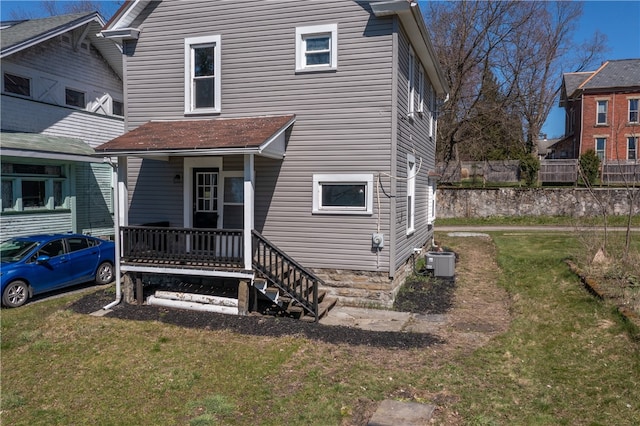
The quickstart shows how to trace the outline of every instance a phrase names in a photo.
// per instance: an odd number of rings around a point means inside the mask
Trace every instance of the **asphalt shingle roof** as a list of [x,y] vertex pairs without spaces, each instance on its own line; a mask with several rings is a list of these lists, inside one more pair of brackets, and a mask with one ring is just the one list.
[[76,21],[95,14],[95,12],[84,12],[72,14],[62,15],[39,19],[29,19],[3,29],[0,32],[0,43],[2,51],[30,40],[59,28],[70,24]]
[[124,152],[187,151],[202,149],[238,149],[257,148],[293,122],[294,115],[283,116],[266,116],[241,118],[168,121],[150,121],[131,131],[97,147],[95,151],[106,153]]
[[65,154],[83,156],[90,156],[96,153],[91,147],[81,140],[75,138],[45,135],[41,134],[14,132],[3,132],[0,135],[1,145],[2,149],[12,149],[39,152],[60,153]]

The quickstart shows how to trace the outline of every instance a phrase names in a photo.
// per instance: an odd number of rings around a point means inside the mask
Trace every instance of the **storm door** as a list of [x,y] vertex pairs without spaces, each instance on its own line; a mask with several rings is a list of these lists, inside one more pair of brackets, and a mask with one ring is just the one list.
[[218,228],[218,186],[219,170],[216,168],[193,168],[193,228]]

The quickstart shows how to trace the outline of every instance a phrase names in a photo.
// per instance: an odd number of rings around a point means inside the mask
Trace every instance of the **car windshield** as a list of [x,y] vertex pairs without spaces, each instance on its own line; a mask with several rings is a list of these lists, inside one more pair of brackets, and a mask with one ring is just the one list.
[[38,245],[38,242],[34,241],[30,241],[15,239],[10,239],[0,243],[0,255],[1,261],[18,261],[25,257],[32,249]]

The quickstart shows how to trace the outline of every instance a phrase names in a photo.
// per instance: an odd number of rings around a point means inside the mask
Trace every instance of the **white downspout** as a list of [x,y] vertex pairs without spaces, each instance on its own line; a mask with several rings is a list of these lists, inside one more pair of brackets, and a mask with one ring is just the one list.
[[[114,214],[115,242],[115,266],[114,264],[116,279],[116,300],[103,307],[104,311],[110,309],[120,303],[122,299],[121,282],[121,237],[120,228],[121,224],[127,226],[128,220],[126,210],[128,194],[127,185],[127,161],[126,157],[118,157],[118,165],[113,169],[116,176],[116,183],[114,191],[115,215]],[[109,159],[109,163],[113,166],[113,164]]]
[[254,214],[255,210],[254,205],[255,177],[254,162],[254,154],[244,154],[244,227],[243,231],[244,237],[244,251],[243,255],[244,259],[244,270],[252,270],[252,231],[254,227]]

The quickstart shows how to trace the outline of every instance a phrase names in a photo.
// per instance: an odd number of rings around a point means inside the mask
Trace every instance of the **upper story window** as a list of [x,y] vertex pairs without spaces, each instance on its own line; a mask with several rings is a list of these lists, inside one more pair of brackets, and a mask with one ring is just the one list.
[[418,69],[418,87],[417,91],[418,95],[418,112],[423,114],[424,110],[425,87],[425,81],[424,70],[421,64]]
[[603,125],[607,124],[607,120],[608,102],[607,100],[601,100],[597,101],[597,111],[596,124],[599,125]]
[[123,117],[124,115],[124,103],[119,101],[113,100],[112,103],[112,114],[114,115]]
[[31,97],[31,82],[29,78],[27,78],[8,73],[4,73],[4,77],[3,81],[4,85],[4,90],[5,92],[24,96]]
[[83,92],[68,88],[65,88],[65,105],[72,106],[82,108],[86,108],[85,93]]
[[627,159],[630,160],[638,160],[637,153],[638,136],[634,136],[632,137],[628,137],[627,140],[628,143],[627,148]]
[[629,123],[638,123],[639,121],[639,99],[629,99],[629,112],[628,119]]
[[194,113],[219,113],[221,109],[221,64],[220,60],[221,40],[220,35],[210,36],[185,38],[185,114]]
[[575,113],[575,108],[571,107],[569,111],[568,118],[568,124],[567,128],[568,130],[568,134],[572,134],[574,133]]
[[337,24],[322,25],[299,27],[296,28],[296,71],[329,71],[337,69],[337,47],[338,37]]
[[408,82],[407,84],[408,96],[407,100],[408,104],[408,114],[411,118],[415,111],[415,55],[413,50],[410,46],[408,64]]

